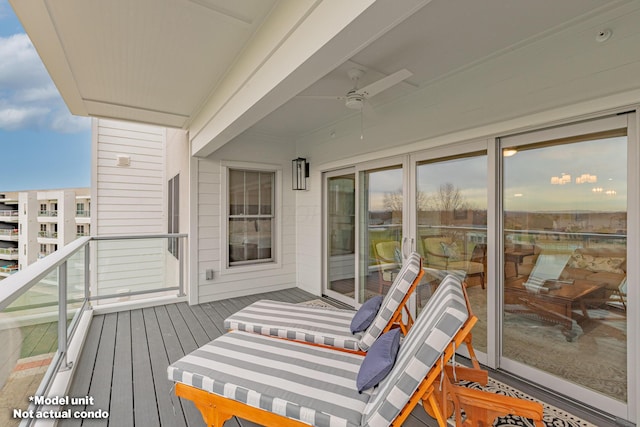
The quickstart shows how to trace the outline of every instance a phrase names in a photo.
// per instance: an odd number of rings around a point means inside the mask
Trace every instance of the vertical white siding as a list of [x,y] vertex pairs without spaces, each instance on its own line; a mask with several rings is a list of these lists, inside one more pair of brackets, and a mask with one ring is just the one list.
[[[291,188],[291,161],[295,156],[293,143],[263,136],[245,134],[206,159],[197,159],[197,189],[191,189],[196,192],[197,219],[193,229],[197,237],[197,260],[194,274],[197,278],[199,301],[203,302],[287,288],[296,286],[295,200],[296,194]],[[276,245],[280,245],[280,259],[278,268],[266,268],[255,271],[233,272],[222,272],[225,254],[224,246],[225,236],[221,235],[221,225],[224,220],[224,207],[220,206],[223,188],[221,183],[222,161],[250,162],[276,165],[282,169],[281,186],[275,190],[281,192],[282,204],[275,213],[281,217],[281,227],[276,232]],[[214,280],[206,280],[205,272],[208,268],[214,270]]]
[[[166,130],[160,127],[100,119],[94,121],[94,164],[91,233],[98,236],[121,235],[162,234],[167,232],[166,207],[166,176],[165,172],[166,156]],[[96,287],[92,290],[102,295],[107,295],[176,285],[174,277],[168,278],[166,273],[169,254],[166,247],[166,241],[154,240],[128,240],[123,242],[99,242],[95,247],[97,267],[93,282]],[[130,166],[117,166],[118,155],[129,156]]]
[[[166,232],[165,181],[165,148],[166,130],[159,127],[99,119],[95,128],[96,145],[94,162],[95,174],[93,205],[95,209],[92,213],[92,233],[102,236],[107,235],[136,234],[153,234]],[[130,166],[117,166],[117,155],[130,156]]]

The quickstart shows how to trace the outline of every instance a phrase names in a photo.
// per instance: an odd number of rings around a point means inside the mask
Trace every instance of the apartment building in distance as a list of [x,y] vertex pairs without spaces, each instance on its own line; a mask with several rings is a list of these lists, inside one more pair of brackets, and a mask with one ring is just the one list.
[[70,189],[0,192],[0,280],[55,251],[78,237],[90,235],[90,188],[75,188]]

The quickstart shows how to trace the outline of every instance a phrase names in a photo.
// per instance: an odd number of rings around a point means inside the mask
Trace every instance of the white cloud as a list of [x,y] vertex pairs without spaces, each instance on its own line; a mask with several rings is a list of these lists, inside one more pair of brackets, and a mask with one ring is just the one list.
[[29,88],[15,92],[14,99],[19,100],[23,102],[35,102],[53,100],[59,99],[60,97],[59,93],[54,85],[52,83],[48,85],[43,87],[37,87]]
[[30,107],[28,108],[8,108],[0,109],[0,128],[7,130],[17,130],[37,124],[36,127],[40,127],[39,123],[41,123],[45,120],[46,116],[49,112],[47,108]]
[[73,117],[66,107],[27,35],[22,33],[0,38],[0,104],[0,129],[8,130],[31,129],[47,129],[55,132],[68,133],[74,133],[87,130],[90,126],[90,119],[83,117]]
[[76,116],[71,115],[65,108],[64,111],[59,111],[52,114],[50,125],[50,129],[56,132],[63,133],[77,133],[90,130],[91,126],[91,122],[89,118]]
[[0,37],[0,58],[4,58],[0,64],[0,90],[16,90],[37,87],[46,87],[51,81],[47,73],[30,40],[26,34],[16,34],[8,37]]

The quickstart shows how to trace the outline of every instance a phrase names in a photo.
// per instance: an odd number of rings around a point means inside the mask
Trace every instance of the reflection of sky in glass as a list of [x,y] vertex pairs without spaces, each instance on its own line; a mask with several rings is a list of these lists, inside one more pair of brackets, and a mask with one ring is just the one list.
[[423,193],[427,196],[431,196],[435,194],[439,191],[441,185],[450,183],[459,190],[464,201],[468,203],[474,209],[487,209],[487,155],[482,155],[473,157],[454,159],[432,163],[425,164],[417,166],[417,191]]
[[[511,211],[626,211],[627,174],[626,161],[627,137],[615,137],[520,151],[512,157],[504,157],[504,209]],[[434,195],[442,184],[450,183],[459,189],[464,199],[475,209],[487,209],[487,157],[483,155],[424,164],[417,166],[417,190],[428,195]],[[369,208],[373,211],[385,210],[384,199],[386,194],[401,193],[402,183],[402,169],[378,170],[369,174]],[[571,182],[563,185],[551,185],[551,177],[561,177],[563,173],[571,176]],[[596,176],[597,182],[577,184],[576,179],[584,174]],[[595,193],[593,188],[599,188],[603,190]],[[607,194],[607,191],[615,191],[615,195]]]
[[[504,158],[504,209],[510,211],[626,211],[626,143],[627,137],[610,138],[520,151],[514,156]],[[575,179],[586,173],[597,177],[597,182],[577,184]],[[560,177],[564,174],[571,175],[571,181],[563,185],[551,184],[552,177]],[[602,190],[593,192],[594,187]],[[606,193],[615,191],[614,195]]]
[[394,193],[398,194],[402,194],[402,171],[401,167],[396,169],[391,169],[376,171],[369,173],[369,211],[381,211],[386,210],[384,203],[385,195]]

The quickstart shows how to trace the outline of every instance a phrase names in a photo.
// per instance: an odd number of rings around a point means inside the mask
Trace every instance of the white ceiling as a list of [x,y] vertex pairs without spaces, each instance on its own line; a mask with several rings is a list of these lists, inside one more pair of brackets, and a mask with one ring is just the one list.
[[[131,120],[189,129],[201,146],[221,135],[218,147],[247,129],[293,137],[300,137],[358,113],[336,100],[305,99],[297,95],[343,95],[354,85],[347,76],[347,69],[356,67],[367,71],[360,83],[360,87],[405,67],[414,74],[411,78],[371,98],[363,113],[372,117],[380,106],[421,90],[445,77],[565,29],[594,15],[603,13],[626,0],[587,0],[394,0],[393,4],[380,0],[352,0],[348,3],[316,0],[50,0],[32,1],[10,0],[72,113],[76,114]],[[298,53],[301,46],[309,45],[308,56],[269,75],[268,61],[273,60],[287,43],[296,45],[285,52]],[[331,38],[321,48],[306,40],[291,40],[306,23],[312,28],[313,19],[324,19],[323,25],[307,32],[314,35],[325,26]],[[363,31],[368,33],[357,45],[342,49],[332,47],[333,56],[326,54],[329,44],[356,39]],[[263,89],[262,104],[254,114],[242,114],[260,102],[250,96],[253,88]],[[307,66],[304,76],[291,84],[294,66],[302,69]],[[272,82],[258,87],[259,68]],[[387,18],[391,6],[402,11],[396,16]],[[320,63],[324,66],[308,66],[315,60]]]
[[[603,0],[542,0],[530,1],[496,0],[471,1],[457,0],[434,0],[301,93],[301,95],[344,95],[353,85],[347,74],[348,69],[356,67],[367,71],[361,80],[360,87],[403,68],[409,69],[414,75],[404,84],[399,84],[371,98],[363,113],[369,120],[376,115],[376,108],[422,88],[442,78],[550,34],[564,30],[568,26],[612,6],[612,2]],[[294,98],[252,127],[257,131],[296,137],[328,126],[348,116],[360,113],[345,108],[343,101],[324,99],[306,99],[302,96]]]

